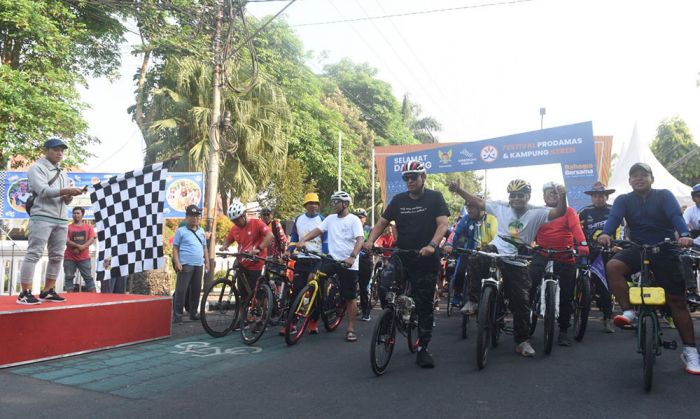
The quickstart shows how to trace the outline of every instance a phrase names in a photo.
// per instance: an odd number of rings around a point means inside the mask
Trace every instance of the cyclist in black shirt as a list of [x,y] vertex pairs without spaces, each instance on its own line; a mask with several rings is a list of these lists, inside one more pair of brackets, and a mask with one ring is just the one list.
[[[423,368],[434,368],[434,360],[426,348],[432,336],[433,318],[433,297],[440,265],[439,255],[437,249],[448,228],[449,211],[443,195],[439,192],[425,188],[426,170],[424,164],[415,160],[404,163],[402,169],[402,176],[408,190],[393,197],[391,201],[369,235],[365,245],[368,251],[391,221],[395,221],[398,232],[397,247],[401,249],[412,249],[417,251],[418,257],[405,253],[395,254],[392,258],[398,257],[408,280],[411,281],[413,296],[415,300],[418,323],[419,342],[416,363]],[[394,280],[392,269],[385,269],[386,278],[382,278],[382,283],[385,287],[389,281]]]
[[[615,189],[607,189],[605,185],[601,182],[597,182],[592,185],[590,190],[583,192],[591,197],[592,205],[582,208],[579,212],[579,217],[586,240],[589,244],[594,245],[608,218],[611,207],[607,202],[609,195],[615,192]],[[605,271],[605,267],[610,257],[606,254],[602,254],[602,265],[596,261],[601,251],[593,245],[589,258],[592,265],[592,276],[597,282],[597,291],[600,296],[600,308],[603,313],[603,330],[608,333],[613,333],[614,329],[612,323],[612,297],[607,282],[604,277]]]

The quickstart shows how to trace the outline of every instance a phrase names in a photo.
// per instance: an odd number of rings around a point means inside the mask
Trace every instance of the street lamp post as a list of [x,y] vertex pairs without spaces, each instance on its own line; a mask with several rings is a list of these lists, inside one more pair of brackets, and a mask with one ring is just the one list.
[[539,111],[541,119],[541,124],[540,129],[543,129],[543,120],[546,113],[546,109],[545,107],[541,107]]

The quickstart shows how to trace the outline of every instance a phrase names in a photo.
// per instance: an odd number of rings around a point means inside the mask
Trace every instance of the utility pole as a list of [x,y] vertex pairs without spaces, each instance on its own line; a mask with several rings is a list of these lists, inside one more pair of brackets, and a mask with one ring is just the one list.
[[338,185],[338,191],[342,191],[342,133],[340,129],[338,129],[338,177],[337,181]]
[[209,145],[208,166],[206,180],[206,231],[210,233],[208,248],[210,264],[208,271],[205,277],[205,284],[213,279],[215,265],[216,239],[216,204],[218,192],[221,121],[221,112],[222,64],[221,32],[223,17],[223,5],[222,0],[216,0],[216,15],[215,28],[212,40],[213,60],[213,75],[212,80],[213,86],[211,119],[208,134]]

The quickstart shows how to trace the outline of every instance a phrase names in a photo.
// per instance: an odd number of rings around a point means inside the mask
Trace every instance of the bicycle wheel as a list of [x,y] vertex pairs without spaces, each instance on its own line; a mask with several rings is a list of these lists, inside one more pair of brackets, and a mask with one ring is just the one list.
[[273,292],[273,300],[272,311],[270,317],[270,325],[276,326],[285,321],[288,314],[289,301],[291,295],[289,286],[285,281],[279,280],[275,282],[276,288]]
[[653,380],[653,369],[657,350],[656,343],[656,333],[653,320],[651,316],[645,315],[640,319],[641,324],[639,329],[640,335],[639,340],[643,357],[643,366],[644,388],[648,393],[651,389]]
[[532,336],[534,335],[539,317],[540,307],[540,298],[541,286],[537,286],[531,294],[530,298],[531,302],[530,307],[530,322],[529,335]]
[[321,314],[325,329],[329,332],[336,330],[343,320],[346,310],[346,304],[340,294],[340,289],[336,278],[330,278],[327,282],[327,287],[325,296],[322,301],[322,306],[323,308]]
[[373,372],[378,376],[384,374],[392,356],[395,343],[396,331],[394,316],[394,310],[391,308],[385,308],[375,325],[372,336],[372,342],[370,352],[370,361]]
[[415,311],[411,315],[411,320],[406,328],[406,333],[408,348],[411,353],[416,353],[418,347],[419,339],[418,337],[417,322],[415,318]]
[[490,286],[486,286],[483,290],[479,306],[477,321],[477,338],[476,347],[477,365],[479,369],[483,369],[486,365],[488,356],[489,347],[491,343],[492,324],[495,301],[495,289]]
[[265,331],[267,327],[272,309],[272,292],[268,284],[263,282],[259,286],[253,296],[245,307],[243,314],[242,323],[240,329],[242,339],[246,344],[251,345],[258,341]]
[[469,315],[465,314],[462,314],[461,335],[462,339],[467,339],[468,337],[468,329]]
[[240,299],[238,293],[231,280],[227,278],[221,278],[214,281],[205,289],[200,306],[200,319],[203,327],[207,333],[213,337],[217,338],[225,336],[232,331],[238,320],[239,314]]
[[313,294],[317,294],[317,282],[311,282],[301,289],[301,290],[290,307],[287,323],[285,327],[285,342],[290,346],[294,345],[300,340],[303,335],[307,325],[313,312],[316,298]]
[[382,271],[381,269],[375,269],[374,275],[371,280],[370,293],[369,297],[370,309],[373,309],[377,305],[379,301],[379,297],[378,286]]
[[550,354],[552,349],[554,337],[554,326],[556,321],[555,316],[556,306],[556,296],[557,288],[555,282],[547,282],[545,290],[545,300],[544,333],[544,346],[546,354]]
[[448,279],[448,293],[446,303],[446,311],[447,317],[451,317],[454,306],[452,303],[452,301],[454,297],[454,287],[452,281]]
[[491,340],[491,344],[492,348],[496,348],[498,346],[500,338],[502,334],[502,330],[505,326],[505,316],[502,312],[503,308],[503,302],[500,293],[497,293],[495,299],[493,306],[492,321],[492,327],[490,336]]
[[577,279],[574,292],[574,302],[575,306],[573,328],[574,326],[574,339],[581,342],[585,334],[590,310],[591,296],[591,284],[589,274],[583,272]]

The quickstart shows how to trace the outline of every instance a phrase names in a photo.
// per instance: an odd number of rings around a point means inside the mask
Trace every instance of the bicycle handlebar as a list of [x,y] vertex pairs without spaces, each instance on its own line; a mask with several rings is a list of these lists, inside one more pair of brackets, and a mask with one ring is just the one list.
[[490,252],[486,252],[481,250],[460,248],[454,248],[452,253],[463,254],[478,255],[482,255],[490,258],[499,259],[525,259],[523,260],[531,259],[531,257],[526,255],[520,255],[502,254]]
[[390,248],[380,247],[372,247],[372,253],[377,254],[382,254],[385,252],[412,254],[417,255],[419,250],[411,249]]

